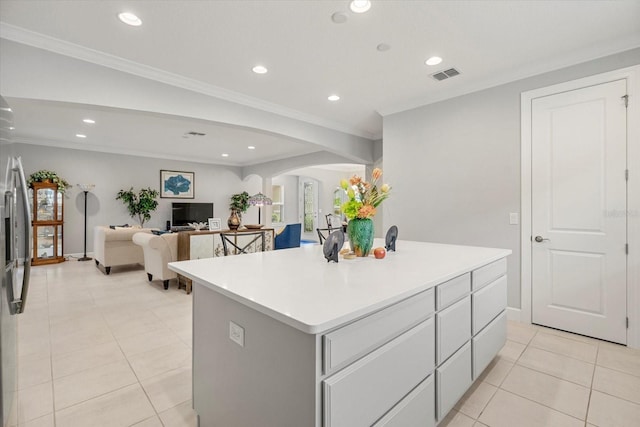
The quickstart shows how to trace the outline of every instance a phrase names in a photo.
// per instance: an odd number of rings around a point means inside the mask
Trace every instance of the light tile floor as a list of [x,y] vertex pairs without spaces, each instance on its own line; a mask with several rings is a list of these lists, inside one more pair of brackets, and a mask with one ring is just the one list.
[[[139,268],[114,268],[108,277],[98,271],[93,262],[68,261],[62,264],[32,268],[32,281],[25,313],[19,316],[18,427],[86,426],[191,427],[196,425],[195,415],[191,407],[191,297],[173,283],[167,292],[160,282],[147,282],[145,272]],[[640,351],[551,329],[509,322],[507,344],[440,426],[526,427],[531,426],[640,426]]]
[[34,267],[25,312],[18,317],[18,382],[17,421],[19,427],[61,427],[138,426],[192,427],[196,425],[195,414],[191,408],[191,331],[192,297],[174,283],[167,292],[160,281],[148,282],[144,271],[139,267],[113,268],[109,277],[100,272],[93,261],[70,261],[61,264]]

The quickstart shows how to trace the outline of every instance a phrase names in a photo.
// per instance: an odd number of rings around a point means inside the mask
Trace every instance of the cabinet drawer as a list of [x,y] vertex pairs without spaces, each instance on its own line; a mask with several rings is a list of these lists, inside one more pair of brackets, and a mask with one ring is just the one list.
[[507,276],[503,276],[476,292],[472,294],[473,322],[473,333],[474,335],[487,325],[495,316],[506,308],[507,304]]
[[473,377],[474,381],[478,377],[504,345],[506,341],[506,332],[507,328],[506,311],[502,311],[494,320],[475,336],[472,340],[473,372]]
[[469,272],[464,275],[457,277],[437,286],[436,289],[436,309],[440,310],[448,306],[463,297],[469,294],[471,287],[471,277]]
[[373,427],[413,427],[417,426],[424,427],[435,427],[435,386],[434,375],[431,375],[419,385],[380,420],[373,425]]
[[434,310],[434,290],[430,289],[407,299],[325,335],[323,339],[323,369],[325,374],[330,372],[352,361],[378,347],[433,314]]
[[451,306],[436,314],[436,326],[437,330],[436,337],[437,340],[436,345],[436,363],[439,365],[443,362],[465,343],[471,338],[471,297],[468,296],[463,299],[455,303]]
[[477,269],[472,272],[472,290],[475,291],[499,277],[507,273],[507,261],[505,257],[499,260],[484,266]]
[[322,382],[324,422],[324,427],[347,427],[370,426],[390,409],[432,372],[434,363],[433,349],[434,333],[433,318],[430,318],[378,349]]
[[436,370],[436,403],[437,419],[441,421],[470,386],[472,382],[471,361],[471,343],[469,342],[459,350],[446,362]]

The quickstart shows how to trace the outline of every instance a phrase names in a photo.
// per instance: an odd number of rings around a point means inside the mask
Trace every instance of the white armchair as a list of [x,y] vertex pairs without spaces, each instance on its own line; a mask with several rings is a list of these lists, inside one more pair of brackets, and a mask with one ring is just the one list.
[[149,281],[156,280],[162,280],[164,285],[164,289],[168,289],[170,280],[178,277],[174,271],[169,270],[167,264],[177,260],[178,233],[166,233],[161,235],[157,235],[146,233],[137,233],[133,235],[133,242],[137,245],[141,246],[144,254],[144,265]]
[[143,264],[144,260],[142,250],[132,242],[133,235],[140,232],[151,233],[151,229],[140,228],[132,227],[128,228],[118,227],[112,229],[106,226],[96,226],[94,229],[94,255],[96,266],[103,265],[105,274],[109,274],[112,266],[117,266],[133,264]]

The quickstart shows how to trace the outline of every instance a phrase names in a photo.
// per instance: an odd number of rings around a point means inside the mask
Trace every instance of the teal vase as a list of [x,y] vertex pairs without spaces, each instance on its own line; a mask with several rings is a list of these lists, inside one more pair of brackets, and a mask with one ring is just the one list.
[[374,236],[374,227],[373,220],[369,218],[363,219],[354,218],[348,222],[347,231],[349,237],[352,250],[358,257],[367,257],[372,248]]

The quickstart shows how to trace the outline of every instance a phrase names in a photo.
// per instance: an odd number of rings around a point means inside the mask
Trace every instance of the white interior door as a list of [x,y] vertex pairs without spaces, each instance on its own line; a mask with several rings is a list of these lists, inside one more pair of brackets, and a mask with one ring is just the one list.
[[319,198],[318,181],[312,178],[300,177],[299,180],[299,221],[301,222],[302,226],[301,238],[305,240],[318,240],[316,229],[318,228],[318,208]]
[[626,93],[626,79],[534,99],[532,105],[532,322],[539,324],[619,343],[626,343],[626,177],[626,111],[624,97]]

